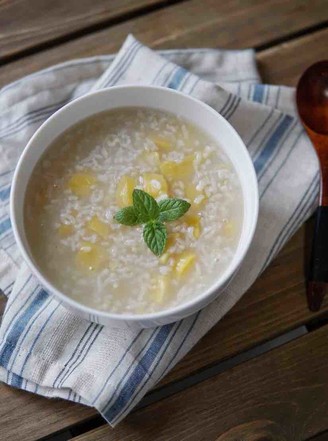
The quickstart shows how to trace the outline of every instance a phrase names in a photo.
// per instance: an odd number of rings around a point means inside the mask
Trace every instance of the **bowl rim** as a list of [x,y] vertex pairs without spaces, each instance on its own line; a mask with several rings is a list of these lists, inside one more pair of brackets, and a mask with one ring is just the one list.
[[[243,141],[238,133],[230,123],[217,111],[207,104],[194,97],[175,90],[160,86],[138,85],[120,85],[88,93],[66,104],[45,120],[32,136],[26,145],[17,163],[13,177],[10,198],[10,217],[14,236],[20,252],[31,271],[50,294],[54,294],[61,303],[66,303],[74,309],[80,310],[94,318],[102,317],[113,321],[128,322],[152,321],[179,314],[182,318],[193,313],[192,310],[197,310],[197,304],[209,298],[232,279],[246,255],[253,239],[258,221],[259,203],[258,183],[254,167],[248,151]],[[25,158],[28,152],[32,148],[36,138],[45,130],[60,113],[69,111],[69,109],[76,106],[78,102],[87,101],[92,97],[113,91],[125,89],[156,90],[164,93],[181,96],[192,101],[205,111],[210,112],[223,123],[238,141],[240,146],[244,151],[250,174],[249,182],[254,194],[252,211],[249,232],[244,241],[243,248],[235,262],[231,261],[221,276],[206,289],[188,301],[169,308],[152,313],[140,314],[114,313],[107,311],[102,311],[83,304],[67,295],[54,286],[38,268],[31,258],[26,248],[17,225],[15,212],[17,201],[17,190],[19,178],[24,168]],[[85,117],[76,121],[73,125],[89,117]],[[58,131],[57,137],[64,132]]]

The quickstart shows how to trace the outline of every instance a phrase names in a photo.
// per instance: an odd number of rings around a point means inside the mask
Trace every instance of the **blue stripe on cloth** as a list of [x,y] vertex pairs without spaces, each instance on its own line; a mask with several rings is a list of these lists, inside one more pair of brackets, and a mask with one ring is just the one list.
[[272,183],[276,178],[279,173],[284,167],[289,157],[292,153],[298,142],[303,132],[303,129],[301,129],[299,134],[295,137],[295,139],[285,157],[280,163],[280,165],[276,170],[274,174],[264,187],[262,189],[260,193],[260,199],[263,197],[266,192],[270,187]]
[[113,421],[115,418],[127,404],[138,386],[145,376],[149,376],[148,371],[166,340],[173,326],[172,324],[161,327],[158,332],[151,345],[147,351],[135,367],[132,373],[126,382],[119,395],[116,399],[113,404],[103,415],[109,421]]
[[169,88],[173,89],[177,89],[181,83],[183,79],[188,73],[189,72],[185,69],[181,67],[180,66],[174,74],[173,78],[172,78],[167,86]]
[[254,86],[254,90],[252,100],[259,103],[262,103],[263,101],[265,90],[265,85],[261,84],[257,84]]
[[23,336],[20,339],[19,343],[18,343],[14,354],[11,363],[8,363],[8,368],[11,369],[15,366],[16,358],[21,356],[20,355],[20,351],[21,349],[24,345],[24,341],[29,337],[29,333],[36,321],[40,316],[47,308],[51,302],[51,297],[49,296],[47,300],[39,310],[38,312],[30,322],[25,331]]
[[171,358],[171,359],[167,365],[166,369],[165,370],[161,376],[161,378],[163,378],[171,367],[179,352],[187,339],[192,331],[201,313],[201,311],[199,311],[195,316],[193,321],[192,322],[190,327],[186,333],[184,337],[181,341],[175,352]]
[[253,164],[254,162],[256,157],[260,154],[261,150],[268,140],[274,132],[280,123],[284,116],[284,114],[279,114],[276,112],[274,112],[267,122],[264,124],[262,126],[259,130],[258,134],[260,135],[258,140],[254,144],[254,146],[251,152],[252,158]]
[[32,110],[26,113],[22,116],[16,120],[6,126],[5,129],[0,131],[0,138],[6,137],[11,135],[17,132],[17,130],[25,127],[35,120],[41,116],[47,115],[53,113],[67,103],[69,100],[65,99],[53,104]]
[[221,111],[221,115],[226,118],[226,116],[230,110],[234,107],[235,104],[238,99],[238,97],[234,95],[225,109]]
[[254,167],[257,174],[259,173],[264,166],[266,162],[270,157],[284,134],[292,123],[294,119],[291,115],[285,115],[282,119],[280,123],[272,134],[257,158],[255,159],[254,163]]
[[14,172],[15,169],[10,169],[12,170],[8,170],[4,172],[3,171],[0,175],[0,178],[4,176]]
[[[279,140],[279,142],[274,150],[274,152],[271,156],[262,167],[258,174],[257,173],[258,182],[261,182],[262,178],[266,176],[266,172],[271,166],[273,170],[274,168],[273,163],[277,157],[279,157],[281,151],[283,155],[287,150],[287,155],[289,151],[290,153],[290,148],[288,151],[287,149],[290,143],[291,143],[293,135],[293,131],[298,122],[293,118],[292,122],[284,133]],[[285,165],[283,160],[283,162],[278,168],[279,170]],[[278,164],[282,162],[280,157]]]
[[8,295],[11,290],[10,288],[14,285],[14,282],[12,282],[4,288],[2,290],[6,296],[7,295]]
[[263,271],[269,262],[292,232],[297,221],[297,219],[302,218],[301,214],[308,209],[309,204],[308,203],[309,201],[312,202],[312,198],[316,198],[316,194],[313,195],[313,191],[315,187],[319,184],[319,173],[313,179],[308,187],[304,193],[300,201],[289,218],[280,231],[280,232],[273,244],[262,267],[261,272]]
[[[16,129],[9,132],[2,136],[2,139],[9,137],[18,133],[22,130],[31,125],[40,122],[42,123],[56,111],[60,109],[58,108],[55,110],[51,110],[39,115],[37,115],[27,121],[26,121],[16,128]],[[36,129],[37,128],[33,129],[36,130]]]
[[[164,356],[167,355],[166,349],[167,349],[173,340],[182,325],[183,325],[184,321],[182,319],[180,322],[176,323],[174,331],[169,338],[166,339],[165,347],[163,344],[162,353],[158,358],[148,377],[144,379],[143,383],[139,385],[134,394],[130,397],[128,405],[123,408],[120,413],[116,417],[116,419],[112,421],[113,425],[119,419],[123,412],[124,412],[129,408],[133,407],[133,402],[138,395],[138,393],[152,376],[158,366],[161,362]],[[190,334],[199,316],[199,313],[197,313],[192,322],[183,339],[184,343]],[[169,363],[172,363],[172,358],[171,360]]]
[[[65,374],[70,367],[74,362],[75,360],[75,356],[77,353],[80,347],[83,343],[85,338],[87,338],[88,335],[92,328],[96,326],[92,323],[90,323],[84,333],[82,337],[78,342],[71,356],[64,366],[55,379],[53,383],[53,387],[57,387],[57,382],[59,382],[60,377]],[[79,356],[79,355],[80,354],[76,355]]]
[[14,351],[21,336],[24,331],[30,320],[34,315],[41,307],[48,298],[50,296],[42,289],[24,312],[12,323],[11,328],[8,334],[7,343],[1,351],[0,354],[0,365],[7,368],[10,359]]
[[[21,285],[20,289],[16,293],[13,299],[8,302],[7,303],[5,310],[4,315],[7,315],[12,306],[14,305],[16,301],[20,301],[21,298],[19,294],[24,290],[22,289],[27,289],[28,284],[29,284],[32,279],[32,275],[30,274],[24,284]],[[31,300],[37,288],[34,288],[30,293],[30,295],[26,298],[24,304],[19,307],[15,314],[17,316]],[[3,341],[7,340],[8,333],[10,329],[11,323],[10,321],[6,329],[3,322],[1,325],[2,329]]]
[[[274,109],[271,109],[270,111],[264,120],[261,124],[255,131],[252,135],[251,133],[251,138],[247,141],[245,141],[245,143],[247,147],[251,146],[251,145],[255,139],[257,137],[268,122],[270,120],[274,113]],[[255,151],[254,153],[256,153]]]
[[[194,79],[194,84],[190,86],[190,88],[188,94],[192,95],[192,94],[194,91],[196,87],[199,83],[201,80],[201,79],[196,77],[195,81]],[[188,92],[186,91],[185,91],[186,93]]]
[[81,365],[87,356],[93,345],[102,331],[103,330],[103,326],[98,325],[94,330],[92,334],[86,343],[87,346],[85,351],[83,355],[81,353],[79,357],[75,362],[75,366],[72,365],[70,370],[62,380],[61,385],[68,379],[77,368],[77,367]]
[[136,54],[142,47],[140,43],[135,41],[130,47],[126,53],[112,72],[110,77],[105,83],[104,87],[111,86],[117,83],[122,77],[128,68],[131,62]]
[[234,105],[230,110],[226,112],[225,117],[228,121],[230,119],[237,109],[241,101],[241,98],[239,97],[237,97],[237,100],[236,100]]
[[219,112],[221,115],[224,114],[226,107],[230,105],[230,101],[233,99],[234,95],[230,93],[229,93],[228,97],[226,101],[222,107]]
[[158,331],[158,328],[154,328],[148,337],[146,341],[138,352],[133,358],[125,370],[120,374],[121,378],[115,386],[111,397],[105,406],[104,410],[105,409],[110,407],[112,402],[114,401],[119,394],[119,392],[124,386],[125,380],[129,379],[129,375],[135,365],[135,359],[138,363],[141,356],[141,359],[147,350],[148,350]]
[[116,73],[121,71],[121,67],[122,69],[125,62],[125,61],[129,56],[133,49],[139,43],[135,42],[128,48],[128,49],[125,53],[119,61],[118,59],[117,65],[110,69],[110,74],[108,78],[105,75],[105,82],[103,79],[102,83],[98,84],[98,89],[101,88],[107,87],[112,85],[112,80],[116,77]]
[[158,70],[154,78],[152,79],[151,84],[156,84],[157,80],[158,79],[160,75],[167,66],[171,64],[168,60],[167,62],[163,63],[162,67]]
[[3,201],[7,200],[9,198],[11,186],[10,186],[6,188],[4,188],[4,189],[0,191],[0,200]]
[[22,375],[24,371],[26,365],[29,359],[32,354],[34,348],[41,334],[52,317],[59,307],[60,305],[59,303],[46,318],[46,319],[43,324],[40,328],[32,344],[30,347],[26,356],[23,364],[20,371],[20,375]]
[[[8,251],[11,247],[16,246],[16,242],[14,236],[13,237],[13,232],[10,230],[8,230],[8,233],[10,232],[10,236],[8,238],[8,235],[7,233],[5,237],[7,239],[7,243],[10,237],[11,240],[12,238],[12,242],[5,244],[7,245],[2,248],[6,251]],[[4,237],[2,238],[3,240],[4,238]]]
[[11,378],[10,383],[13,387],[20,388],[21,388],[23,380],[24,379],[20,376],[13,373],[12,374]]
[[11,229],[11,222],[9,218],[6,218],[6,219],[0,222],[0,236],[4,234],[6,232]]
[[111,371],[104,384],[100,389],[98,393],[94,399],[92,403],[93,404],[95,403],[101,394],[108,384],[113,375],[131,349],[134,344],[139,338],[142,334],[142,331],[139,331],[138,333],[127,348],[115,366]]

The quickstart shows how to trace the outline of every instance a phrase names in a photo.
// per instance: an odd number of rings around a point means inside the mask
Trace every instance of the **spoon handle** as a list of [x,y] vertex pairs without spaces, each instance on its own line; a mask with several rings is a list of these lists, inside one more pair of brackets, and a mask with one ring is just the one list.
[[307,291],[310,309],[314,311],[319,310],[325,293],[326,285],[328,281],[328,206],[318,206],[316,213],[316,218],[313,242],[308,276]]

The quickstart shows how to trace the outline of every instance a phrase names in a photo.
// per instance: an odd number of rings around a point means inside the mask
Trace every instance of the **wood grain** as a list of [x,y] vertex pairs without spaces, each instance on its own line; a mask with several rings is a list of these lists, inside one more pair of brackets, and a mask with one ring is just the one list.
[[74,441],[154,441],[201,441],[303,441],[327,428],[328,397],[328,375],[326,367],[328,360],[328,327],[324,327],[295,341],[262,356],[245,363],[182,392],[132,414],[113,430],[107,425],[75,438]]
[[183,3],[171,6],[164,9],[126,22],[41,52],[26,58],[7,64],[0,69],[0,87],[27,74],[54,64],[75,58],[112,53],[118,50],[128,33],[132,33],[143,42],[155,48],[214,47],[232,48],[251,47],[259,47],[266,44],[275,39],[288,36],[305,28],[321,23],[327,16],[327,0],[298,1],[274,0],[267,2],[260,0],[250,0],[246,1],[232,0],[225,2],[214,0],[192,0],[187,3]]
[[91,4],[90,0],[58,0],[54,1],[34,0],[7,0],[0,3],[0,62],[4,59],[22,52],[69,35],[107,23],[112,20],[118,20],[120,17],[166,2],[162,0],[93,0]]
[[258,57],[260,72],[267,83],[273,83],[289,85],[296,85],[301,73],[310,65],[319,60],[328,58],[328,29],[322,30],[274,47],[259,53]]
[[81,421],[95,414],[94,409],[88,407],[57,399],[48,399],[23,391],[11,388],[1,383],[0,392],[0,440],[3,441],[33,441],[57,431],[63,428]]

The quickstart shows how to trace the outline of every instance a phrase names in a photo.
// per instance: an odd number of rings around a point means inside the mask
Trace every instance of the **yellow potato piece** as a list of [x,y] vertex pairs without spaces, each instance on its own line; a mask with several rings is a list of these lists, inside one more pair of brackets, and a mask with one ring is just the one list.
[[90,242],[83,242],[81,245],[79,250],[76,255],[76,262],[82,269],[91,271],[100,269],[104,262],[105,261],[103,249],[98,245],[94,244]]
[[191,269],[195,263],[196,257],[195,253],[194,253],[190,251],[184,251],[176,257],[175,271],[178,276],[182,276],[187,274]]
[[168,261],[170,257],[170,253],[166,252],[160,256],[159,260],[161,264],[166,264]]
[[166,246],[165,250],[170,251],[170,249],[176,242],[180,237],[181,239],[181,233],[169,233],[167,239]]
[[188,183],[185,187],[185,196],[190,200],[193,205],[199,206],[203,204],[206,200],[207,199],[205,195],[202,191],[197,190],[195,185],[192,183]]
[[168,187],[167,182],[163,175],[154,173],[145,173],[142,175],[143,179],[143,187],[145,191],[155,198],[163,194],[168,194]]
[[195,239],[198,239],[200,235],[201,230],[200,223],[200,217],[197,215],[191,214],[187,214],[185,217],[184,221],[187,223],[188,227],[192,227],[193,229],[193,235]]
[[193,163],[194,159],[194,155],[187,155],[185,159],[179,162],[171,161],[165,161],[160,164],[160,169],[162,173],[166,178],[171,179],[181,179],[189,177],[194,171]]
[[103,238],[107,238],[109,233],[109,225],[100,220],[97,215],[94,215],[91,220],[87,222],[86,227],[87,225],[87,228],[96,233]]
[[59,226],[57,230],[60,236],[62,237],[66,237],[74,233],[74,227],[71,225],[69,225],[63,224]]
[[235,231],[235,226],[234,222],[230,221],[226,221],[223,226],[223,232],[225,236],[230,238],[234,235]]
[[70,179],[68,183],[68,186],[74,194],[81,197],[88,196],[91,192],[91,186],[95,184],[96,180],[92,174],[84,172],[86,173],[77,173],[73,175]]
[[169,277],[166,275],[160,275],[157,277],[152,282],[152,287],[150,293],[150,298],[157,303],[163,303],[163,302],[167,296],[168,292],[169,282]]
[[160,161],[159,153],[158,152],[148,151],[144,150],[138,157],[138,159],[143,163],[149,164],[150,165],[156,168],[158,168]]
[[157,135],[154,135],[150,136],[150,138],[156,145],[160,152],[161,151],[167,152],[170,151],[172,148],[172,142],[166,138]]
[[136,186],[136,182],[134,178],[127,176],[122,176],[118,183],[116,193],[116,200],[118,205],[123,208],[124,207],[131,205],[133,204],[132,195],[133,191]]

